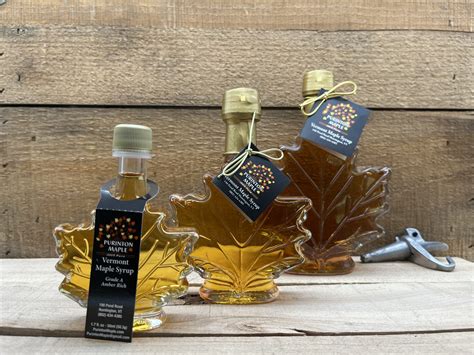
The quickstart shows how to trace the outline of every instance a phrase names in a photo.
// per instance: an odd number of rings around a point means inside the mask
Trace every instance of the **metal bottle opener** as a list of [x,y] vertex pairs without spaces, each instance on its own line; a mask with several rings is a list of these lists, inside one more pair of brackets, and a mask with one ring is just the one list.
[[447,251],[449,248],[447,244],[440,242],[435,242],[425,241],[419,231],[414,228],[406,228],[404,232],[401,236],[396,236],[396,241],[388,245],[361,256],[361,262],[365,263],[374,262],[408,260],[425,267],[436,270],[449,272],[454,270],[455,266],[455,261],[450,257],[446,257],[447,264],[441,262],[429,253],[432,252]]

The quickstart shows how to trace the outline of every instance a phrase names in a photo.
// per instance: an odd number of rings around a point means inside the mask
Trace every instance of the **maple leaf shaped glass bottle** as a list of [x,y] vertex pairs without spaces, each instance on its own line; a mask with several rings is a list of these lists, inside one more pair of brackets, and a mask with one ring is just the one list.
[[[196,270],[205,279],[200,291],[201,297],[208,302],[228,304],[239,304],[262,303],[274,300],[278,294],[278,289],[274,281],[283,272],[305,261],[299,250],[302,243],[309,238],[309,232],[301,226],[310,207],[310,201],[304,197],[286,198],[277,197],[265,211],[252,223],[212,182],[214,176],[207,173],[204,177],[205,194],[173,195],[170,198],[179,225],[193,227],[199,232],[199,238],[190,257],[191,262]],[[248,143],[250,138],[255,145],[256,135],[249,136],[253,113],[258,121],[261,110],[257,91],[252,89],[238,88],[225,92],[222,110],[222,116],[227,128],[224,164],[230,162]],[[293,251],[292,255],[284,255],[287,250]]]
[[[293,146],[284,146],[280,149],[286,153],[281,163],[282,170],[293,180],[283,194],[290,195],[304,195],[312,200],[312,206],[305,226],[311,231],[312,237],[301,247],[306,261],[289,272],[300,274],[345,274],[353,271],[355,264],[351,256],[354,249],[371,238],[383,235],[383,229],[376,221],[387,209],[387,183],[390,173],[389,167],[375,168],[355,167],[357,149],[352,157],[345,157],[299,136]],[[320,89],[330,90],[333,86],[333,76],[331,72],[323,70],[315,70],[305,73],[303,85],[303,96],[306,98],[319,95]],[[289,254],[294,254],[290,249]]]
[[[172,300],[185,294],[188,287],[186,276],[191,269],[187,262],[187,258],[198,235],[190,229],[168,227],[165,223],[166,217],[165,213],[152,211],[148,200],[144,210],[135,308],[134,331],[148,330],[160,326],[166,318],[161,308]],[[91,269],[95,213],[93,212],[91,221],[85,224],[62,224],[55,228],[54,234],[60,259],[55,268],[66,276],[59,287],[59,291],[86,308],[87,304]],[[111,192],[117,200],[133,200],[147,194],[146,160],[151,158],[151,129],[145,126],[131,125],[117,125],[114,130],[114,146],[113,155],[118,158],[118,174],[115,185]]]

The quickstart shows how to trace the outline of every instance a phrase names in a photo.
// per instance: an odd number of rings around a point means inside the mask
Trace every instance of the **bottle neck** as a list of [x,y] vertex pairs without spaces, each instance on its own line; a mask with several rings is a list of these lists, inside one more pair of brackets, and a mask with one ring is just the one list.
[[[303,84],[304,88],[302,94],[302,95],[304,99],[305,100],[309,98],[319,96],[322,88],[323,89],[327,91],[331,89],[334,85],[332,79],[323,85],[317,86],[313,86],[311,89],[307,87],[305,83]],[[307,105],[302,108],[307,112],[311,110],[314,103]]]
[[249,114],[244,114],[241,116],[234,114],[234,117],[224,119],[226,126],[226,132],[225,147],[224,158],[225,162],[229,161],[235,157],[242,149],[248,145],[250,138],[252,143],[256,145],[256,122],[253,124],[255,125],[253,130],[252,137],[249,137],[250,133],[250,129],[252,121],[252,117],[249,118]]
[[[303,108],[305,112],[309,112],[312,108],[312,107],[314,104],[313,102],[312,104],[304,105]],[[304,100],[306,100],[312,96],[315,96],[313,95],[306,95],[303,93]]]
[[117,180],[114,193],[115,198],[123,200],[132,200],[144,196],[147,192],[146,159],[134,157],[118,157],[118,169]]

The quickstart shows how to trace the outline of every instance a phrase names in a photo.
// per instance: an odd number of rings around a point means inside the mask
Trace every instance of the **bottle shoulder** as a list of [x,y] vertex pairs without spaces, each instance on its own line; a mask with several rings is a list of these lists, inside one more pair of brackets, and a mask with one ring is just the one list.
[[204,190],[206,191],[202,194],[172,195],[170,201],[179,225],[189,225],[195,227],[201,235],[204,230],[209,233],[220,235],[220,232],[229,233],[235,230],[244,235],[256,230],[262,229],[281,228],[285,226],[290,230],[292,226],[304,236],[306,232],[302,227],[302,222],[305,218],[306,213],[311,207],[311,201],[304,197],[287,197],[281,196],[277,197],[265,211],[253,222],[220,191],[212,181],[215,177],[209,173],[203,176]]

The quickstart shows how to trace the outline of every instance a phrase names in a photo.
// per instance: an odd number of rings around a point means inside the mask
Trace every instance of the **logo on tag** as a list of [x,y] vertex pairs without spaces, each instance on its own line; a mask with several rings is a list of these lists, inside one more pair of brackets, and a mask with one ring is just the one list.
[[[256,155],[250,155],[244,162],[238,171],[232,175],[228,176],[215,177],[213,182],[231,201],[238,208],[250,219],[254,221],[259,217],[280,193],[289,185],[290,181],[288,177],[283,173],[271,162],[266,158]],[[252,150],[258,151],[255,145],[251,145]],[[238,155],[242,154],[246,148],[244,148]]]
[[352,156],[357,145],[364,128],[367,123],[370,112],[369,110],[348,100],[341,98],[331,98],[322,104],[318,111],[308,118],[300,134],[302,138],[309,140],[317,144],[344,155],[347,157]]

